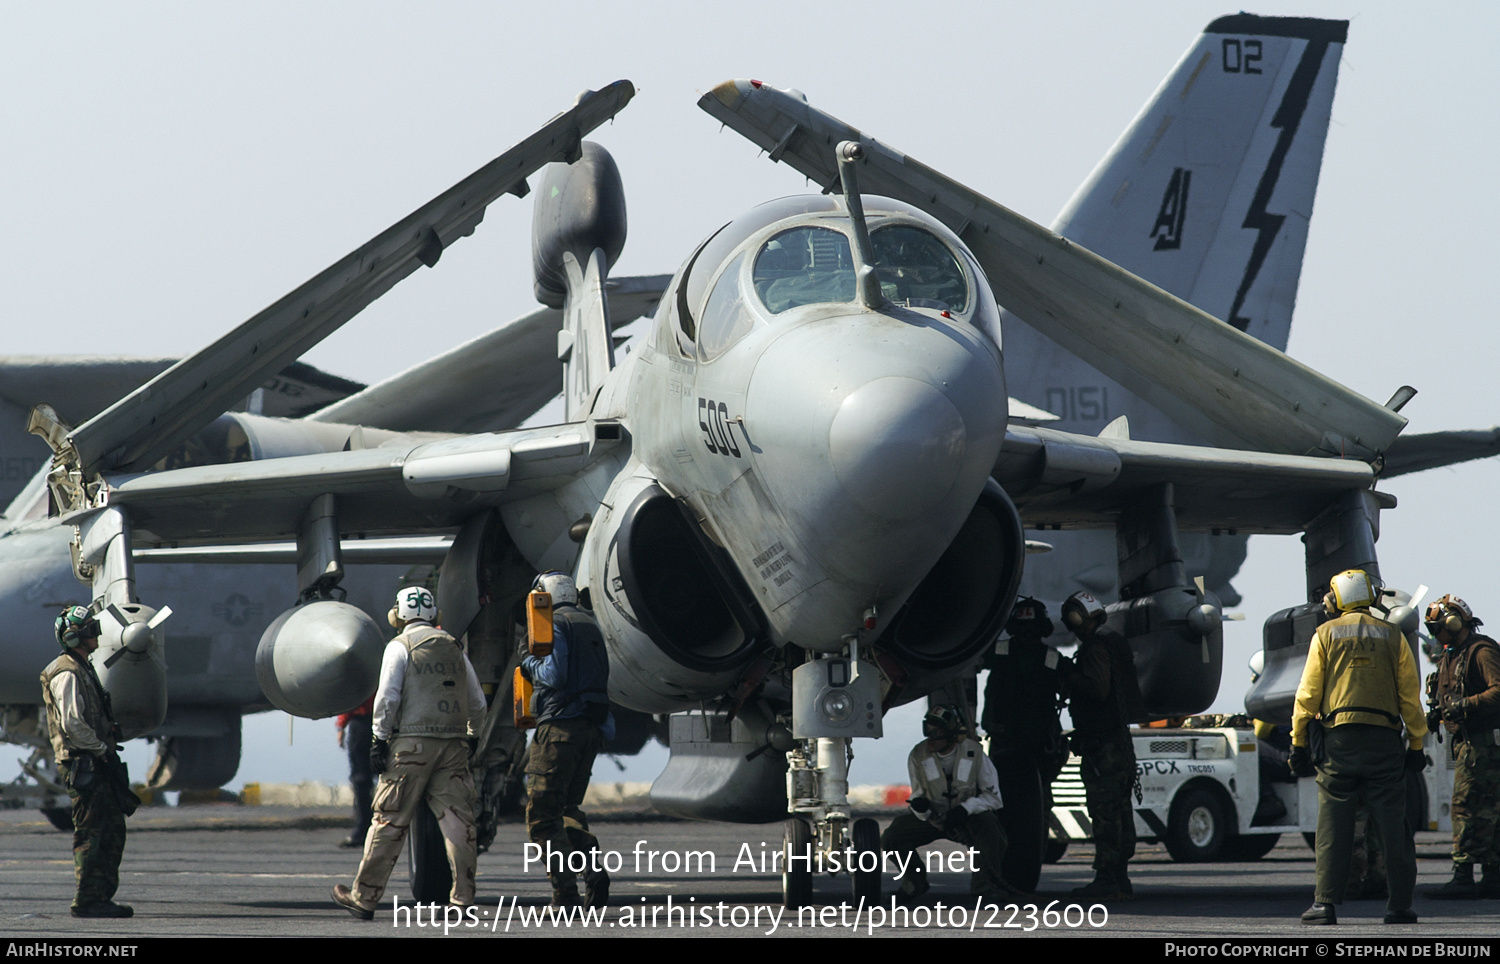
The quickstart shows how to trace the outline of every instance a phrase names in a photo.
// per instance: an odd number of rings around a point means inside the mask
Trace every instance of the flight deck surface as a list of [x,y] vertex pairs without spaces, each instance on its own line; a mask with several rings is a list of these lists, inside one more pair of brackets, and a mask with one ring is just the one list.
[[[892,876],[885,875],[883,906],[855,915],[848,876],[816,876],[812,909],[781,912],[779,876],[758,869],[781,849],[781,824],[754,826],[680,821],[633,813],[602,813],[592,822],[603,846],[621,862],[602,923],[552,925],[547,907],[549,888],[540,867],[524,865],[524,823],[502,824],[493,846],[478,859],[478,904],[472,916],[449,922],[447,937],[558,936],[851,936],[1140,937],[1245,942],[1271,937],[1333,942],[1364,938],[1452,938],[1489,945],[1500,933],[1500,901],[1436,902],[1420,897],[1423,888],[1445,882],[1451,874],[1447,836],[1429,831],[1417,835],[1419,925],[1382,926],[1383,901],[1350,901],[1340,907],[1336,928],[1304,928],[1297,919],[1312,899],[1313,855],[1299,835],[1286,835],[1266,858],[1253,862],[1174,863],[1160,844],[1142,844],[1130,866],[1137,899],[1109,903],[1106,914],[1069,909],[1068,891],[1091,880],[1092,847],[1074,843],[1058,863],[1044,867],[1035,906],[975,911],[965,873],[934,873],[932,891],[912,911],[891,910]],[[342,936],[441,937],[444,933],[443,908],[416,913],[406,889],[406,861],[399,861],[382,907],[372,923],[357,922],[328,899],[330,887],[353,876],[359,853],[337,845],[348,832],[347,812],[340,808],[199,806],[142,809],[131,819],[118,899],[134,906],[137,917],[124,921],[83,921],[67,916],[74,885],[70,835],[54,830],[34,811],[0,812],[0,928],[9,938]],[[392,897],[399,899],[401,923],[393,923]]]

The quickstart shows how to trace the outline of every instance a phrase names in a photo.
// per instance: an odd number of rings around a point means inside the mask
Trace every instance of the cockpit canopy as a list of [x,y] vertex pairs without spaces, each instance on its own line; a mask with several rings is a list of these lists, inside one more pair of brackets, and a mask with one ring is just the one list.
[[[785,230],[766,240],[757,254],[752,275],[755,290],[763,305],[773,314],[809,304],[853,301],[855,297],[855,271],[849,238],[840,231],[816,225],[802,225]],[[968,282],[953,253],[928,231],[913,225],[895,222],[871,231],[871,242],[883,296],[894,304],[963,313],[969,302]]]
[[[668,305],[679,350],[686,356],[709,362],[760,324],[776,324],[801,314],[796,309],[853,303],[856,299],[852,225],[840,196],[796,196],[765,203],[717,231],[691,257],[676,288],[675,304]],[[969,253],[945,227],[920,210],[890,199],[868,196],[863,199],[878,278],[884,298],[897,308],[916,309],[959,323],[970,323],[999,345],[998,311],[984,279]]]

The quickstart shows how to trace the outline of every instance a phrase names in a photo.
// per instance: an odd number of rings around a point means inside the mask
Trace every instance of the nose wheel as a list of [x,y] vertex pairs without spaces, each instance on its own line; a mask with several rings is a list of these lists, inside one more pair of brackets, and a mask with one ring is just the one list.
[[879,902],[881,894],[881,874],[882,854],[879,841],[880,835],[877,822],[869,818],[862,818],[855,821],[852,828],[851,841],[856,863],[851,873],[853,897],[858,901],[864,901],[866,905],[872,905]]
[[782,886],[784,908],[797,909],[810,903],[812,894],[812,874],[811,870],[813,833],[808,823],[798,816],[786,820],[784,829]]
[[790,910],[811,904],[814,872],[849,873],[853,900],[873,904],[880,900],[882,857],[878,822],[866,817],[851,822],[847,797],[847,774],[850,740],[825,738],[805,741],[787,754],[789,762],[788,782],[790,818],[784,824],[782,869],[783,905]]

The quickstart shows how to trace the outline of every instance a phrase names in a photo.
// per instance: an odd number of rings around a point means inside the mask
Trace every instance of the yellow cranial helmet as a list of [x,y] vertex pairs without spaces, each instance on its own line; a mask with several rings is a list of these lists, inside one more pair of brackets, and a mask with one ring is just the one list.
[[1370,607],[1377,599],[1378,586],[1365,570],[1351,569],[1338,574],[1329,583],[1336,607],[1343,613]]

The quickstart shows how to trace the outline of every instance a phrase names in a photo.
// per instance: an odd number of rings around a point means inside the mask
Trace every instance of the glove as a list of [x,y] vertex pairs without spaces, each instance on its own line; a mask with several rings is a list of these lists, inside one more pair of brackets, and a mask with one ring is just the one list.
[[1446,722],[1456,724],[1463,722],[1467,717],[1468,698],[1453,701],[1442,709],[1442,719]]
[[918,796],[909,799],[908,805],[913,812],[919,816],[925,816],[930,810],[930,803],[926,797]]
[[1309,777],[1316,775],[1316,770],[1310,759],[1308,747],[1304,746],[1294,745],[1290,752],[1288,762],[1289,768],[1292,774],[1297,777]]
[[468,757],[471,762],[473,760],[477,752],[479,745],[479,741],[478,737],[468,737]]
[[1419,748],[1417,749],[1408,749],[1406,753],[1405,764],[1405,769],[1414,773],[1421,773],[1428,765],[1428,761],[1423,750]]
[[944,821],[944,832],[951,836],[962,832],[966,825],[968,813],[962,806],[956,806],[946,814]]
[[1442,720],[1442,714],[1439,709],[1434,708],[1429,710],[1426,716],[1426,720],[1429,731],[1436,732]]
[[370,751],[370,761],[373,772],[378,775],[382,774],[389,769],[391,754],[389,741],[377,738],[372,740]]

